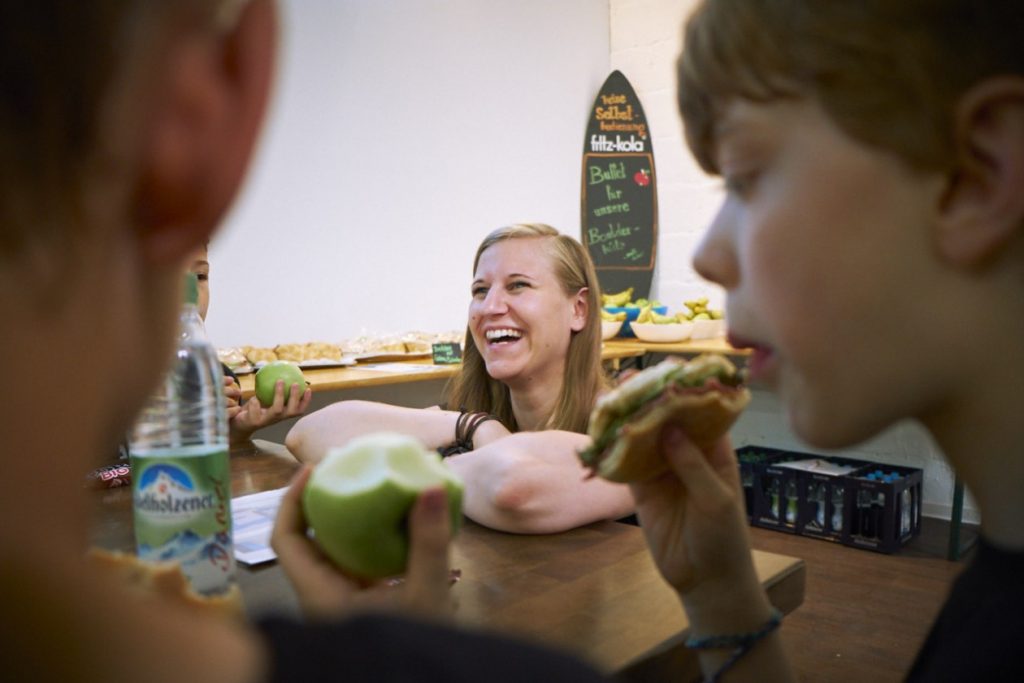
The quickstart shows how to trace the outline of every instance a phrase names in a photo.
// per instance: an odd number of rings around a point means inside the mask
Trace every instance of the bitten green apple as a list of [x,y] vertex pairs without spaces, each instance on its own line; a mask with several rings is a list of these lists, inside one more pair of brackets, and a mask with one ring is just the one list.
[[257,371],[255,378],[255,394],[261,405],[268,408],[273,402],[276,382],[280,379],[284,381],[284,396],[287,403],[292,384],[299,384],[303,392],[306,386],[306,381],[302,372],[298,365],[292,362],[279,360],[268,363]]
[[409,547],[408,516],[417,497],[422,491],[439,486],[445,487],[453,536],[461,524],[463,483],[442,461],[438,453],[428,450],[415,438],[396,433],[380,432],[352,439],[345,446],[333,448],[313,471],[303,495],[303,505],[306,518],[320,547],[341,568],[353,575],[369,579],[383,578],[400,574],[406,569]]

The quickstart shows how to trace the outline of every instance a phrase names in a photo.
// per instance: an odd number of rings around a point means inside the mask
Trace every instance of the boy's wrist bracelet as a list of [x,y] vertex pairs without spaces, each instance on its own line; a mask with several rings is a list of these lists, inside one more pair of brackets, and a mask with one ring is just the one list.
[[715,672],[705,678],[705,683],[717,683],[722,675],[733,666],[752,649],[754,645],[779,627],[782,620],[782,613],[776,608],[772,607],[771,615],[768,621],[758,630],[751,633],[709,636],[698,638],[692,637],[685,640],[685,647],[696,650],[723,649],[733,649],[732,653],[728,660]]

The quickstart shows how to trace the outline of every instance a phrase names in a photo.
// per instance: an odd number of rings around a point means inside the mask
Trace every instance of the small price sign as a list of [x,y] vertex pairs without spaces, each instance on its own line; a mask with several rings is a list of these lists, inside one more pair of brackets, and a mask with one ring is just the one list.
[[432,348],[433,364],[461,364],[462,356],[460,344],[453,342],[445,342],[441,343],[433,343]]

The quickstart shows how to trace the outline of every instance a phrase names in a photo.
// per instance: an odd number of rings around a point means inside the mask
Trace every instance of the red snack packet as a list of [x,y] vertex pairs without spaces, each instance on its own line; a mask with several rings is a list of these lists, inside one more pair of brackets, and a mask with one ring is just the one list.
[[90,488],[99,489],[107,489],[130,485],[131,483],[131,471],[129,463],[124,462],[101,467],[94,470],[86,476],[86,486]]

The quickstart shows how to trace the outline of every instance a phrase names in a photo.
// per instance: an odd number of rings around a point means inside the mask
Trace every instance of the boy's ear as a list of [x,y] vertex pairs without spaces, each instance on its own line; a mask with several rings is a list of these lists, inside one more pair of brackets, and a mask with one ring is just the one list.
[[959,157],[940,209],[938,243],[941,254],[951,262],[969,267],[980,266],[993,257],[1024,228],[1024,78],[1008,76],[985,80],[964,94],[955,112],[954,124]]
[[158,80],[150,85],[150,112],[141,143],[138,181],[131,199],[139,242],[145,258],[152,263],[178,263],[212,237],[241,185],[262,122],[271,79],[276,38],[276,17],[271,0],[255,0],[245,3],[234,26],[224,32],[196,29],[184,30],[170,38],[160,66]]

